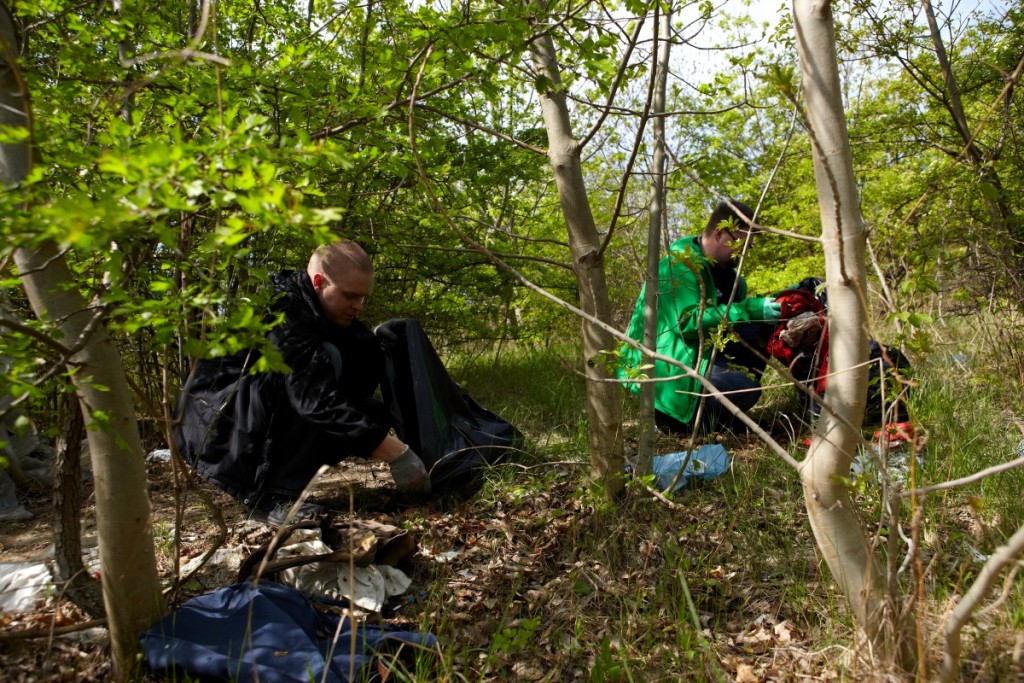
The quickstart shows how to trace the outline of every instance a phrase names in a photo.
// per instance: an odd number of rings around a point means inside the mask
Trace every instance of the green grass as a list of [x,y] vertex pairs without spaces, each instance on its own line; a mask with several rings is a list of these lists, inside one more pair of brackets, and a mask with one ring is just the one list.
[[[418,614],[420,628],[436,633],[444,644],[440,677],[454,680],[733,681],[740,671],[785,677],[834,675],[848,681],[886,673],[867,663],[866,650],[857,644],[851,614],[814,546],[796,473],[756,442],[727,435],[723,443],[735,458],[728,474],[686,491],[669,507],[634,482],[625,500],[612,505],[589,485],[584,382],[571,368],[580,364],[575,349],[507,349],[497,365],[481,358],[460,368],[456,377],[483,405],[508,418],[528,435],[527,452],[519,461],[495,468],[481,494],[453,509],[426,513],[410,521],[425,548],[458,552],[450,564],[420,563],[416,580],[430,587]],[[1023,520],[1019,470],[959,490],[928,495],[921,533],[926,603],[922,615],[925,638],[936,636],[948,596],[961,595],[981,567],[966,555],[966,541],[987,554]],[[962,381],[940,366],[921,361],[915,371],[914,418],[926,434],[921,485],[961,476],[1008,458],[1019,440],[994,395],[982,382]],[[1011,660],[1012,636],[1024,622],[1024,590],[1018,578],[1002,607],[986,617],[965,641],[965,670],[1010,677],[1021,672]],[[794,409],[787,391],[770,391],[760,417],[771,421],[772,411]],[[859,498],[872,531],[878,524],[877,494],[868,488]],[[983,518],[981,537],[971,536],[962,519],[964,508]],[[939,651],[927,640],[929,672],[934,672]],[[637,405],[623,392],[625,416],[636,415]],[[680,450],[679,441],[661,440],[658,451]],[[914,583],[908,574],[901,583],[911,593]],[[799,437],[790,448],[802,458]]]

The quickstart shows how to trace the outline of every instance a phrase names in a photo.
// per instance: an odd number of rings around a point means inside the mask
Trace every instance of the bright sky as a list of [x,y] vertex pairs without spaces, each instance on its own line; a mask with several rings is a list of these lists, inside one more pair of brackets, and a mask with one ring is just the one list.
[[[773,31],[781,19],[789,16],[791,11],[791,0],[715,0],[720,12],[738,16],[747,15],[757,24],[766,24],[768,33]],[[941,23],[943,17],[950,14],[955,18],[956,26],[983,13],[991,15],[1005,13],[1010,0],[934,0],[937,14]],[[685,51],[685,59],[689,66],[688,71],[703,78],[710,78],[721,67],[722,55],[713,51],[691,49]],[[713,41],[723,39],[711,32],[703,34],[695,40],[695,45],[706,47]],[[681,13],[682,18],[699,16],[697,3],[690,3]],[[842,0],[835,5],[841,8],[849,0]],[[876,5],[888,4],[883,0]],[[913,3],[916,7],[920,8],[920,3]],[[920,24],[925,27],[923,17]]]

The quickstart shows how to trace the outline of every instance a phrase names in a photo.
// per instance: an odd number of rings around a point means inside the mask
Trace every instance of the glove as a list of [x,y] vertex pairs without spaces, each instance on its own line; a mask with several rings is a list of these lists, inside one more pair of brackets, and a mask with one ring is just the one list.
[[429,475],[422,460],[408,445],[403,452],[389,461],[390,471],[398,489],[403,493],[427,495],[431,492],[431,484]]
[[763,301],[763,311],[762,313],[764,322],[774,322],[780,320],[782,316],[782,305],[773,297],[766,297]]

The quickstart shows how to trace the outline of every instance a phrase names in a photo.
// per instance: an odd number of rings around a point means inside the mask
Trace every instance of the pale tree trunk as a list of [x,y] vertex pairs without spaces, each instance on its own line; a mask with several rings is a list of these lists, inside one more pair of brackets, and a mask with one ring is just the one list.
[[825,399],[830,409],[823,412],[807,455],[800,468],[806,506],[817,545],[867,637],[885,651],[902,639],[882,638],[883,610],[886,594],[882,571],[871,550],[847,487],[840,480],[849,476],[851,462],[860,443],[860,429],[864,414],[868,376],[868,342],[866,300],[866,236],[853,169],[852,156],[842,103],[831,6],[827,0],[794,0],[793,10],[820,211],[829,301],[829,380]]
[[[549,144],[548,155],[553,170],[561,208],[565,219],[579,292],[581,309],[601,321],[610,322],[611,316],[600,240],[589,203],[582,172],[579,146],[572,135],[566,96],[561,89],[561,79],[553,42],[549,35],[544,34],[531,41],[530,52],[534,67],[552,84],[539,96]],[[591,461],[593,473],[609,498],[617,498],[624,489],[620,396],[620,386],[612,381],[604,353],[616,348],[616,341],[609,332],[587,320],[582,321],[585,374],[586,372]]]
[[[144,457],[129,388],[119,356],[98,317],[98,311],[90,309],[79,290],[63,256],[51,241],[33,248],[17,248],[13,256],[30,302],[38,317],[54,324],[70,353],[66,362],[85,418],[92,461],[103,595],[110,634],[115,679],[128,680],[137,663],[138,633],[163,616],[164,608],[155,562]],[[15,39],[11,16],[5,5],[0,4],[0,33],[4,47],[0,67],[0,124],[24,129],[29,127],[29,107],[15,61]],[[0,145],[0,181],[6,186],[16,185],[27,176],[32,159],[29,144]]]
[[[658,305],[660,248],[665,206],[665,176],[666,160],[665,119],[667,79],[671,46],[671,4],[659,18],[657,5],[655,10],[658,21],[655,30],[655,50],[654,89],[652,106],[654,146],[652,164],[652,190],[650,206],[647,253],[647,275],[645,288],[643,342],[646,348],[657,349],[657,313]],[[644,475],[650,472],[656,444],[655,415],[654,403],[655,395],[655,383],[649,382],[641,386],[642,412],[637,467],[638,474]]]
[[[165,614],[156,567],[144,455],[128,384],[120,358],[102,324],[73,284],[75,279],[52,242],[35,249],[16,249],[15,260],[31,304],[39,318],[55,323],[66,341],[76,349],[67,361],[86,422],[94,482],[96,517],[104,601],[117,677],[127,679],[135,662],[138,634]],[[97,412],[105,415],[102,423],[94,419]]]

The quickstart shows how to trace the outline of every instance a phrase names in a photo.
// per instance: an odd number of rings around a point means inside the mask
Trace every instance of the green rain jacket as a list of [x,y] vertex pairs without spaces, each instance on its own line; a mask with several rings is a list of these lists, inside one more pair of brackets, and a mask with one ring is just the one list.
[[[675,241],[659,265],[658,283],[659,287],[656,350],[659,354],[673,358],[707,376],[712,347],[708,341],[709,333],[724,322],[734,323],[760,320],[763,316],[764,298],[748,298],[746,281],[739,276],[736,296],[731,306],[719,305],[711,271],[711,264],[702,251],[696,235]],[[639,370],[645,364],[650,364],[639,351],[623,344],[617,376],[621,379],[636,378],[638,372],[647,377],[661,378],[683,375],[671,381],[659,382],[655,385],[655,409],[689,425],[695,414],[702,388],[698,381],[685,376],[683,369],[655,360],[653,376],[649,369]],[[641,290],[627,333],[633,339],[642,343],[645,285]],[[624,386],[635,393],[640,393],[640,383],[630,382]]]

